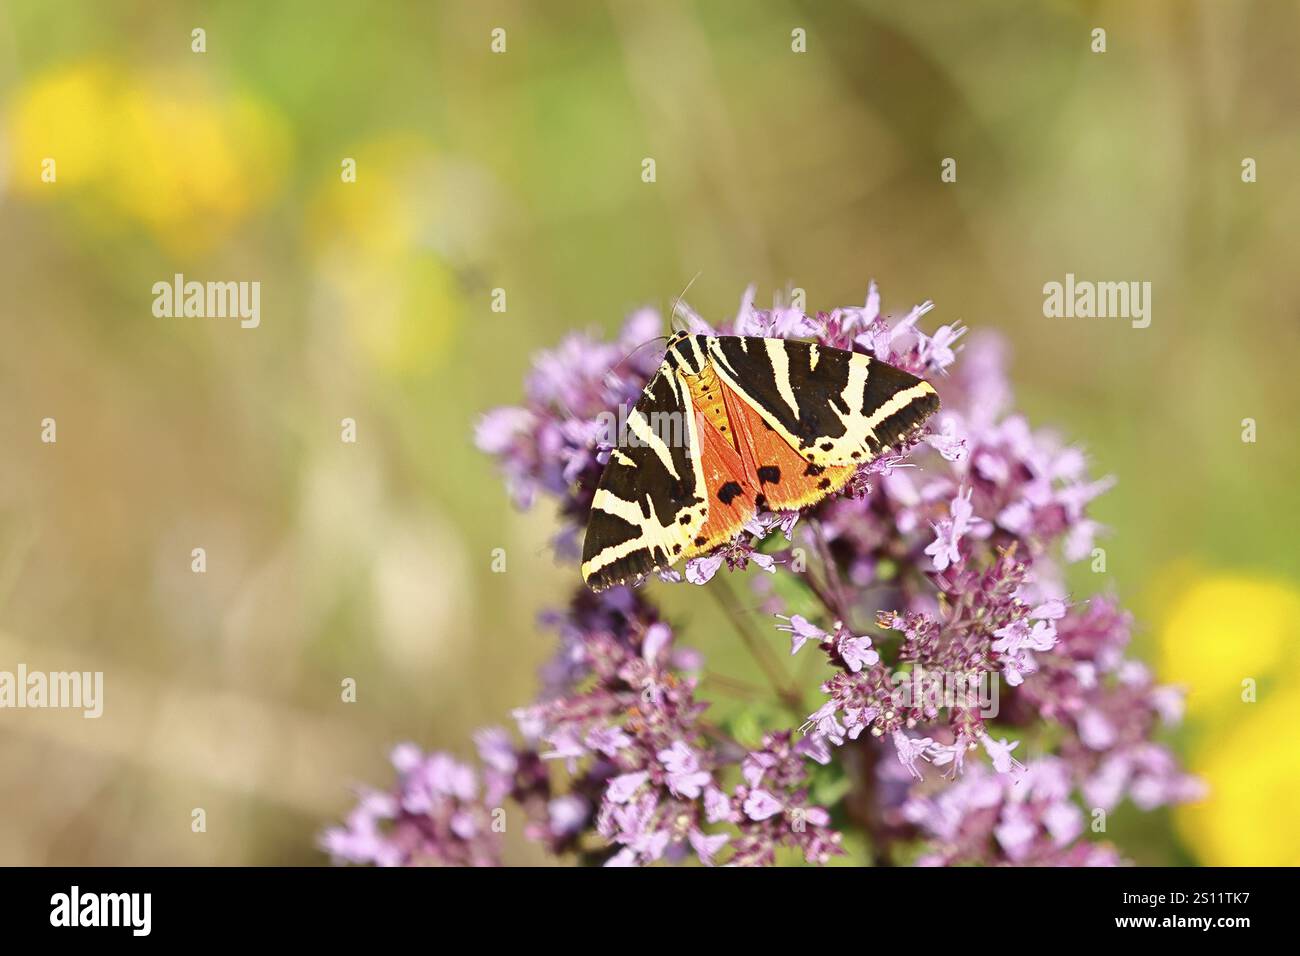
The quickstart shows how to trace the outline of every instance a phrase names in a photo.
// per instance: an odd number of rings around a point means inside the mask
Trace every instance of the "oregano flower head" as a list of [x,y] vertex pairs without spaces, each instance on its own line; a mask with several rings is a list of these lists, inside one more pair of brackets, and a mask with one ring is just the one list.
[[[1142,810],[1196,798],[1201,790],[1157,735],[1181,717],[1181,693],[1154,683],[1146,666],[1126,654],[1132,621],[1113,596],[1072,595],[1065,584],[1064,565],[1091,557],[1101,530],[1087,506],[1114,483],[1088,475],[1086,455],[1014,410],[1001,340],[954,323],[925,331],[928,302],[892,319],[883,315],[874,283],[863,305],[810,315],[786,306],[758,310],[748,289],[735,318],[712,327],[686,305],[679,314],[693,333],[812,339],[824,346],[860,351],[934,383],[943,408],[908,444],[862,466],[840,494],[802,512],[760,513],[735,540],[651,581],[592,594],[577,580],[569,603],[542,615],[558,646],[540,676],[538,697],[514,711],[515,734],[494,727],[477,735],[479,767],[405,746],[393,754],[398,780],[388,792],[366,791],[344,825],[325,832],[321,845],[340,861],[384,864],[484,864],[500,857],[495,822],[522,818],[526,834],[553,853],[586,864],[635,865],[692,861],[706,865],[821,864],[850,852],[879,863],[1109,865],[1124,859],[1094,824],[1126,799]],[[664,328],[657,312],[633,313],[612,343],[577,334],[536,358],[522,404],[492,410],[477,425],[477,445],[497,461],[510,495],[521,508],[548,497],[556,505],[556,558],[575,563],[594,489],[612,448],[602,442],[601,415],[637,398],[661,360],[646,344]],[[703,655],[679,642],[680,624],[663,618],[653,599],[665,587],[714,589],[771,687],[750,688],[724,719],[711,718],[731,681],[706,669]],[[779,659],[788,653],[820,656],[820,677],[804,686]],[[700,634],[693,641],[715,645],[723,636]]]

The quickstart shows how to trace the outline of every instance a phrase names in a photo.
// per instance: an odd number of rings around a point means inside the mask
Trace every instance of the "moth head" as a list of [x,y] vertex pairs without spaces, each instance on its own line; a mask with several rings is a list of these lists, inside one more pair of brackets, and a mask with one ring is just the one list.
[[700,335],[692,335],[685,331],[679,331],[670,338],[667,345],[667,355],[674,366],[687,374],[694,375],[701,373],[708,360],[703,341],[705,337]]

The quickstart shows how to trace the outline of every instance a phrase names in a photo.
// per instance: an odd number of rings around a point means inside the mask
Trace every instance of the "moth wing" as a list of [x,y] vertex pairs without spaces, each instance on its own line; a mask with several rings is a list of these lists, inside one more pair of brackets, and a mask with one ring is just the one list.
[[626,431],[612,451],[593,499],[584,542],[581,573],[587,585],[596,591],[668,566],[681,558],[708,519],[708,505],[699,454],[700,440],[690,394],[666,363],[648,384],[633,410],[628,414]]
[[747,403],[734,391],[723,383],[722,388],[727,413],[746,472],[753,475],[758,486],[758,507],[773,511],[796,510],[810,506],[841,489],[857,471],[854,465],[817,465],[806,460]]
[[697,410],[697,432],[700,436],[701,462],[709,510],[707,520],[694,537],[685,554],[687,558],[706,553],[722,543],[733,539],[741,533],[745,524],[754,517],[758,509],[757,500],[760,493],[741,456],[727,439]]
[[903,444],[906,436],[939,408],[938,395],[929,383],[904,371],[861,354],[801,341],[752,337],[721,336],[708,338],[708,354],[720,378],[805,460],[817,466],[860,465]]

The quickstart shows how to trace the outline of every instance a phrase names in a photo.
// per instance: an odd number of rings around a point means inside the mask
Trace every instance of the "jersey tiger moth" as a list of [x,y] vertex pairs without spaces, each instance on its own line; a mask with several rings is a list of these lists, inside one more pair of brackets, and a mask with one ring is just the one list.
[[[626,432],[611,452],[593,499],[584,543],[581,572],[587,585],[597,591],[702,554],[735,537],[757,512],[805,509],[841,489],[861,466],[903,445],[940,406],[935,389],[922,379],[866,355],[797,340],[677,333],[668,342],[664,360],[627,419]],[[657,425],[672,422],[668,435]]]

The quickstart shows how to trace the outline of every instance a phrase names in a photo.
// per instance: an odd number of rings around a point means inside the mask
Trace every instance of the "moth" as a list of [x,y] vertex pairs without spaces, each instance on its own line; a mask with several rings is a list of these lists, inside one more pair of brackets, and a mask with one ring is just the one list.
[[902,445],[940,406],[936,391],[922,379],[863,354],[795,340],[682,333],[670,337],[662,364],[627,417],[595,492],[585,536],[581,572],[587,586],[598,591],[705,553],[737,536],[757,512],[803,509],[840,490],[863,464]]

